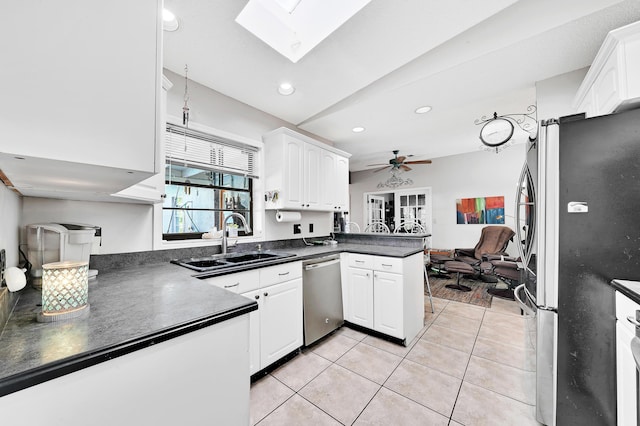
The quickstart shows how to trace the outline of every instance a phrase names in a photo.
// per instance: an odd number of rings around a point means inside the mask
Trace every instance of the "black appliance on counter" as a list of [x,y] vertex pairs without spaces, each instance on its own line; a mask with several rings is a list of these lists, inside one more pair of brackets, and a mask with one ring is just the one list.
[[334,212],[333,217],[333,226],[334,232],[345,232],[345,228],[347,224],[349,221],[349,213],[340,211],[341,212]]
[[536,412],[538,421],[548,425],[586,424],[591,425],[616,425],[615,292],[609,284],[613,278],[636,280],[640,277],[640,108],[615,114],[585,119],[583,114],[542,121],[537,140],[531,146],[529,158],[537,197],[536,212],[537,264],[526,271],[536,279],[529,279],[516,290],[517,299],[530,307],[536,327],[536,354],[537,368]]

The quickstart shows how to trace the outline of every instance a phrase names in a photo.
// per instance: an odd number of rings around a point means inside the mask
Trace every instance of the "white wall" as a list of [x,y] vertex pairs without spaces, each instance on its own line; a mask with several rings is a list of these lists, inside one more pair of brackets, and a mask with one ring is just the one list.
[[[275,218],[276,211],[267,211],[265,215],[266,222],[265,231],[265,240],[273,240],[299,238],[305,238],[327,236],[333,229],[333,213],[329,212],[301,212],[301,220],[294,222],[277,222]],[[301,224],[301,234],[293,234],[293,224]],[[313,224],[314,232],[309,232],[309,224]]]
[[[404,176],[413,179],[414,185],[400,187],[404,189],[427,187],[432,187],[432,212],[433,216],[432,247],[446,249],[473,247],[478,242],[483,225],[456,225],[456,199],[486,196],[505,196],[505,225],[514,228],[514,208],[516,188],[525,157],[525,144],[521,143],[512,146],[497,154],[491,152],[481,151],[459,155],[435,158],[431,165],[417,166]],[[352,172],[350,190],[350,220],[362,226],[364,222],[363,192],[378,192],[377,184],[389,176],[371,171]],[[508,248],[509,254],[516,255],[517,250],[511,242]]]
[[22,210],[22,197],[16,193],[7,188],[4,184],[0,182],[0,249],[5,249],[6,255],[7,267],[17,266],[20,260],[18,248],[19,242],[19,232],[20,214]]
[[22,241],[26,240],[24,233],[24,227],[29,224],[50,222],[59,223],[79,223],[100,226],[102,230],[102,244],[100,248],[100,253],[105,254],[151,250],[152,244],[152,206],[142,204],[114,203],[62,200],[44,198],[24,197],[23,212],[21,220],[22,230]]
[[536,82],[537,111],[539,120],[553,118],[574,114],[578,112],[571,106],[578,89],[588,71],[588,67],[559,75],[543,81]]

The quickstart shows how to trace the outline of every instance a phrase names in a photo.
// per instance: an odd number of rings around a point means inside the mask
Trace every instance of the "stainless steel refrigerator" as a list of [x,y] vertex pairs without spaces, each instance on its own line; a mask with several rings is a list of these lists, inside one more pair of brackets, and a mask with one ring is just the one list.
[[532,179],[530,191],[535,201],[535,256],[526,271],[527,279],[516,291],[517,298],[528,307],[536,328],[536,408],[538,421],[548,425],[616,425],[615,299],[610,282],[614,278],[640,280],[640,108],[615,114],[585,119],[583,114],[542,121],[537,140],[532,143],[528,158]]

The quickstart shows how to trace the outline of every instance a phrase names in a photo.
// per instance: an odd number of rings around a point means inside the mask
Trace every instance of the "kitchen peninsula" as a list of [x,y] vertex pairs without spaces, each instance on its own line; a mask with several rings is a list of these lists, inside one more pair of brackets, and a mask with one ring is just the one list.
[[[37,400],[38,413],[50,412],[70,425],[68,411],[58,408],[72,399],[80,406],[70,409],[78,414],[78,424],[86,424],[86,418],[92,418],[92,424],[122,422],[166,424],[184,423],[197,424],[216,422],[248,423],[249,369],[249,313],[257,308],[256,302],[193,277],[194,271],[169,263],[168,259],[183,256],[185,248],[178,253],[166,251],[97,256],[91,259],[100,265],[100,276],[89,284],[91,312],[88,318],[52,324],[40,324],[35,321],[40,293],[32,289],[24,290],[0,338],[0,407],[6,420],[16,424],[31,424],[34,419],[26,415]],[[402,258],[422,257],[423,241],[419,236],[387,237],[337,234],[338,246],[306,246],[299,241],[264,242],[265,249],[286,251],[296,255],[276,262],[287,263],[332,253],[352,253]],[[422,282],[419,282],[419,300],[422,305]],[[102,407],[106,397],[111,405]],[[241,269],[258,268],[255,264]],[[421,277],[421,267],[416,272]]]

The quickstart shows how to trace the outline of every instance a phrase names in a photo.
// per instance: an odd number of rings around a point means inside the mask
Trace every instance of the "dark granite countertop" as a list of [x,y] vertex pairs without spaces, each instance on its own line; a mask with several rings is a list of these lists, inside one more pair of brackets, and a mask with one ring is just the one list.
[[640,304],[640,282],[636,281],[624,280],[614,279],[611,283],[612,287],[637,303]]
[[[265,244],[270,249],[294,254],[296,256],[257,264],[226,268],[222,271],[198,274],[181,266],[168,263],[168,259],[182,257],[189,252],[174,250],[128,254],[106,255],[91,260],[92,268],[98,264],[99,276],[89,282],[90,315],[60,323],[36,323],[41,295],[39,291],[29,288],[22,290],[17,304],[0,336],[0,396],[40,383],[189,332],[257,309],[256,302],[206,283],[195,277],[202,278],[344,252],[396,257],[406,257],[423,251],[421,240],[415,237],[360,236],[356,234],[343,238],[336,246],[326,245],[302,246],[290,243],[269,242]],[[193,255],[213,254],[201,250]]]
[[56,323],[38,323],[35,318],[40,309],[41,293],[31,288],[24,288],[16,306],[0,337],[0,396],[22,389],[186,333],[258,309],[254,301],[205,283],[193,277],[191,271],[174,264],[162,263],[100,273],[96,279],[89,282],[89,296],[90,312],[87,317]]

